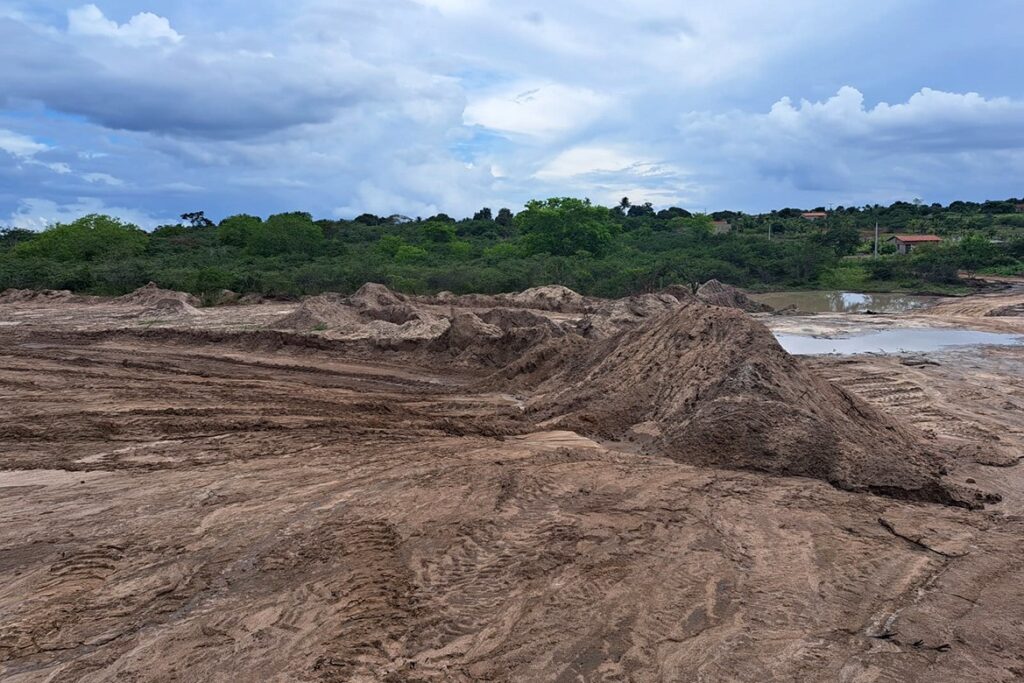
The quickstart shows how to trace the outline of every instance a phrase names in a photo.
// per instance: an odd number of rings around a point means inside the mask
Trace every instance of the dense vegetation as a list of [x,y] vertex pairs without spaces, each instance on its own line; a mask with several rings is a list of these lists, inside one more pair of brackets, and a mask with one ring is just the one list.
[[[165,287],[209,295],[223,289],[280,296],[354,290],[367,281],[381,282],[401,291],[421,293],[449,290],[457,293],[510,291],[556,282],[590,295],[617,296],[714,278],[749,288],[832,287],[872,289],[940,290],[960,284],[959,272],[1024,272],[1024,213],[1018,213],[1020,200],[978,203],[956,202],[948,206],[900,202],[887,207],[836,208],[817,221],[806,220],[797,208],[756,215],[728,212],[696,216],[678,207],[657,211],[648,204],[632,206],[627,200],[609,210],[580,199],[564,198],[530,202],[522,212],[480,210],[473,217],[458,221],[442,213],[425,219],[363,214],[353,220],[317,220],[301,211],[262,218],[241,214],[213,223],[201,211],[182,214],[182,224],[162,226],[149,233],[108,216],[92,215],[36,233],[18,228],[0,229],[0,288],[48,288],[117,295],[152,281]],[[942,245],[919,248],[910,256],[894,256],[892,243],[883,242],[883,255],[873,258],[872,232],[877,221],[884,233],[934,233],[946,238]]]

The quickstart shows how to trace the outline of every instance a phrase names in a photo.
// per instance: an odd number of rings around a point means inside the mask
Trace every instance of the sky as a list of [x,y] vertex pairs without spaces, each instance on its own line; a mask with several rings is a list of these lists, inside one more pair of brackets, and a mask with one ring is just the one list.
[[350,218],[361,213],[466,216],[483,207],[519,209],[528,199],[576,195],[610,206],[622,198],[703,212],[727,209],[755,212],[776,208],[996,199],[1024,195],[1024,5],[1018,0],[866,0],[826,3],[819,0],[625,0],[611,4],[580,0],[177,0],[69,2],[0,0],[0,224],[38,229],[90,213],[111,213],[148,229],[199,209],[216,220],[237,213],[311,212],[316,218]]

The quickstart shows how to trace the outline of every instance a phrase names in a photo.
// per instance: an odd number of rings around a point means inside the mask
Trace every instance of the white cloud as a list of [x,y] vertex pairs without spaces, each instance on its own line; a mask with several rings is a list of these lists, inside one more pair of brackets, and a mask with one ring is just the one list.
[[[1005,98],[985,98],[975,93],[951,93],[924,88],[902,103],[867,106],[862,92],[847,85],[825,101],[793,103],[788,97],[778,100],[767,113],[732,112],[724,114],[692,112],[683,116],[676,146],[713,167],[729,166],[731,176],[716,179],[723,183],[753,173],[751,182],[782,181],[803,192],[843,197],[846,203],[927,195],[927,185],[935,186],[936,178],[959,179],[962,184],[987,182],[991,184],[1001,175],[1019,173],[1024,147],[1024,102]],[[987,173],[969,178],[963,169],[989,168]]]
[[470,101],[464,113],[464,120],[467,125],[476,125],[503,132],[545,138],[580,130],[601,116],[612,103],[610,98],[586,88],[574,87],[556,83],[520,84]]
[[707,135],[715,146],[727,141],[726,151],[743,154],[755,149],[781,159],[808,155],[824,157],[841,149],[868,150],[885,155],[924,153],[931,155],[982,149],[1014,149],[1024,147],[1024,102],[1001,98],[987,99],[975,93],[949,93],[926,88],[912,95],[907,102],[893,105],[883,102],[868,108],[861,92],[850,86],[844,86],[831,98],[818,102],[803,101],[796,106],[787,96],[776,102],[766,114],[735,112],[724,114],[692,112],[684,116],[680,128],[684,137],[695,142]]
[[674,171],[655,160],[639,156],[624,147],[585,145],[571,148],[560,153],[544,165],[533,177],[541,179],[565,179],[593,173],[625,173],[642,176],[652,176]]
[[48,162],[37,159],[35,155],[52,150],[51,146],[36,141],[32,138],[6,129],[0,129],[0,150],[9,154],[20,164],[46,168],[55,173],[62,175],[70,174],[72,170],[69,164],[62,162]]
[[89,197],[79,197],[73,202],[60,204],[52,200],[40,198],[28,198],[21,200],[17,209],[3,222],[8,225],[35,230],[41,230],[53,224],[70,222],[89,214],[104,214],[114,216],[145,229],[150,229],[161,224],[174,223],[176,219],[154,217],[140,210],[125,207],[107,206],[101,199]]
[[834,96],[823,102],[811,102],[804,100],[796,107],[788,97],[779,100],[765,117],[752,117],[759,130],[801,138],[823,138],[836,141],[857,140],[873,147],[884,146],[889,150],[893,144],[904,150],[919,149],[942,151],[959,148],[974,149],[981,145],[1003,147],[1020,145],[1024,140],[1024,102],[1001,98],[987,99],[976,93],[951,93],[925,88],[911,96],[907,102],[893,105],[883,102],[871,108],[866,107],[863,94],[852,86],[844,86]]
[[[330,211],[465,215],[482,205],[517,206],[530,197],[571,194],[614,203],[620,197],[697,208],[766,208],[803,200],[812,207],[842,195],[865,201],[898,193],[943,198],[1005,192],[1022,174],[1020,102],[974,95],[920,89],[921,83],[964,83],[984,93],[1018,92],[1004,68],[1024,50],[1008,39],[996,54],[991,31],[1006,31],[983,2],[942,14],[977,15],[973,50],[970,30],[921,15],[919,0],[865,0],[858,4],[797,0],[766,3],[750,0],[626,0],[620,3],[525,0],[312,0],[149,4],[149,13],[141,3],[82,5],[68,13],[67,27],[53,25],[54,13],[90,0],[0,0],[0,130],[0,138],[1,216],[16,209],[18,197],[46,197],[60,207],[77,207],[79,194],[98,194],[113,206],[142,206],[159,216],[203,208],[212,216],[241,211],[264,213],[301,208],[329,216]],[[882,93],[896,104],[871,104],[845,82],[863,85],[870,99]],[[952,67],[937,45],[972,59]],[[892,62],[904,65],[878,81],[879,71]],[[778,99],[786,91],[810,98]]]
[[68,11],[68,32],[73,35],[94,36],[112,38],[134,46],[152,45],[164,42],[176,44],[182,41],[183,37],[172,28],[168,19],[149,12],[142,12],[131,17],[128,22],[121,24],[107,18],[95,4],[88,4]]
[[13,156],[24,159],[32,157],[38,153],[48,150],[50,146],[37,142],[33,138],[4,129],[0,129],[0,151],[3,151]]
[[441,11],[443,13],[456,13],[479,9],[483,8],[485,4],[484,0],[413,0],[418,4]]
[[97,184],[103,184],[115,187],[119,187],[124,185],[124,181],[116,177],[106,173],[98,172],[90,172],[82,175],[83,179],[90,183]]

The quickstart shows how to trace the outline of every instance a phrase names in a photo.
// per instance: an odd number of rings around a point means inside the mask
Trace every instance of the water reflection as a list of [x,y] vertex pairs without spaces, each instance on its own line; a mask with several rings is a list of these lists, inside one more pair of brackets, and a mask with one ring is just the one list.
[[794,306],[801,311],[809,313],[863,313],[870,310],[879,313],[898,313],[921,308],[934,304],[938,297],[892,293],[862,293],[826,290],[806,291],[777,292],[753,295],[754,299],[780,309]]
[[785,333],[775,333],[776,337],[785,350],[796,355],[836,354],[845,355],[872,353],[933,352],[952,346],[1015,345],[1024,343],[1024,338],[1011,334],[1000,334],[969,330],[933,328],[916,328],[912,329],[894,329],[842,338],[823,338]]

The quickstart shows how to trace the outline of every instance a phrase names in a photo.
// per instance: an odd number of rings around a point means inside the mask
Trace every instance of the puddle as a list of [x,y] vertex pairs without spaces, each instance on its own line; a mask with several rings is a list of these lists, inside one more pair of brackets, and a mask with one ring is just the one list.
[[754,299],[778,309],[795,306],[801,311],[809,313],[862,313],[869,310],[879,313],[898,313],[927,307],[934,304],[940,297],[891,293],[862,293],[826,290],[777,292],[752,295]]
[[1024,338],[1013,334],[1002,334],[959,329],[923,328],[894,329],[840,338],[825,338],[786,333],[775,333],[776,337],[785,350],[794,355],[838,354],[847,355],[866,353],[876,353],[891,354],[907,352],[934,352],[948,347],[992,345],[1018,345],[1024,343]]

